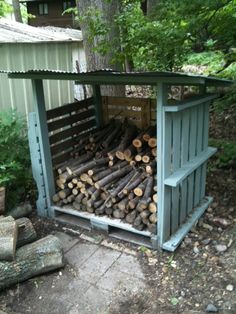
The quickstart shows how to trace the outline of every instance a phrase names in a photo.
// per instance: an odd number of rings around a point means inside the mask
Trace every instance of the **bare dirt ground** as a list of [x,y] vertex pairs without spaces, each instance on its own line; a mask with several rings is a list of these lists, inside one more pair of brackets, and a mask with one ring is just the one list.
[[[119,241],[108,239],[108,241],[133,250],[137,252],[137,257],[145,277],[146,288],[139,291],[134,294],[128,294],[113,301],[104,313],[119,314],[142,314],[166,314],[179,313],[183,314],[206,313],[206,309],[212,312],[227,313],[231,314],[236,313],[236,187],[236,170],[232,164],[222,169],[210,167],[207,182],[207,194],[214,197],[214,202],[183,242],[175,253],[163,252],[154,252],[144,247],[139,247]],[[31,283],[23,283],[0,294],[0,307],[8,313],[17,313],[17,309],[25,308],[25,298],[29,289],[38,289]],[[236,140],[236,128],[235,119],[236,105],[234,109],[230,108],[230,114],[211,116],[211,135],[222,139],[222,131],[224,135],[223,139]],[[33,215],[32,219],[40,237],[62,228],[62,225],[48,219],[41,219]],[[51,313],[60,313],[52,309]]]

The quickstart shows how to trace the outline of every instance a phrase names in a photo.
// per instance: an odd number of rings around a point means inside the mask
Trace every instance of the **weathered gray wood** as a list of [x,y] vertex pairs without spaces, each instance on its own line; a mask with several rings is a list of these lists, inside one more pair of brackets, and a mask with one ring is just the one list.
[[17,238],[18,232],[17,234],[17,229],[18,227],[15,221],[12,217],[7,217],[0,220],[0,261],[2,260],[7,261],[11,261],[15,258],[15,254]]
[[4,213],[5,211],[5,187],[0,187],[0,215]]
[[[47,200],[46,208],[50,208],[52,196],[55,194],[55,189],[54,178],[50,148],[47,123],[46,110],[44,97],[43,84],[42,80],[32,80],[33,92],[34,101],[38,128],[38,138],[40,147],[41,155],[42,166],[44,179],[46,196],[46,202]],[[51,211],[47,213],[49,216],[53,216],[53,212]],[[39,210],[39,215],[41,212]]]
[[28,244],[20,248],[16,252],[16,257],[15,261],[11,262],[0,262],[0,291],[10,286],[28,279],[35,276],[57,269],[64,266],[63,255],[62,247],[58,238],[54,236],[50,235],[30,244]]
[[[177,112],[178,113],[172,114],[172,122],[173,126],[172,135],[172,139],[173,144],[172,151],[172,161],[173,165],[172,166],[173,172],[175,172],[180,169],[181,145],[181,113]],[[172,235],[177,229],[179,224],[179,203],[180,197],[179,186],[172,188],[171,195],[172,200],[171,205],[171,231]]]

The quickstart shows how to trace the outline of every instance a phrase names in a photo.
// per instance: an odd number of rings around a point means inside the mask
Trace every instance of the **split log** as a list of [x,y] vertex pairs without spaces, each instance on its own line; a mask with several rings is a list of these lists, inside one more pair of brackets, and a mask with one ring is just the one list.
[[125,212],[124,211],[119,209],[115,209],[113,212],[113,217],[119,219],[123,219],[125,216]]
[[156,193],[154,194],[153,194],[152,198],[155,203],[157,203],[158,199],[157,193]]
[[17,248],[29,243],[30,243],[36,240],[37,236],[36,232],[31,222],[28,218],[24,217],[16,220],[16,221],[18,228],[18,235],[17,242],[16,246]]
[[32,277],[60,268],[64,266],[63,255],[62,247],[58,238],[54,236],[50,235],[35,242],[26,245],[18,249],[16,253],[16,257],[15,261],[11,262],[0,262],[0,291],[10,286],[15,284],[26,280]]
[[123,199],[118,203],[117,202],[117,206],[120,210],[125,211],[126,211],[127,206],[129,201],[128,197],[126,197]]
[[0,260],[8,261],[12,261],[15,257],[15,253],[17,240],[18,232],[18,226],[14,219],[11,217],[7,217],[0,220]]
[[149,210],[145,210],[140,213],[140,217],[143,219],[147,218],[151,215],[150,214]]

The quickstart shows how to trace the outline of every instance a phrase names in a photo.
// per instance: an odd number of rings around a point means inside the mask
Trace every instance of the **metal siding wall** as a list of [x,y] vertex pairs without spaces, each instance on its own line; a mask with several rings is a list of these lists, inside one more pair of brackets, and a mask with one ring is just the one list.
[[[9,71],[23,71],[35,69],[45,69],[71,71],[72,69],[72,43],[54,43],[24,44],[18,43],[16,44],[2,44],[0,47],[0,70]],[[32,86],[30,80],[24,80],[8,79],[6,74],[2,73],[0,75],[0,109],[3,110],[11,108],[15,108],[20,112],[26,115],[33,110],[33,103]],[[73,82],[69,81],[49,81],[45,80],[44,83],[46,107],[48,109],[57,107],[74,100]]]

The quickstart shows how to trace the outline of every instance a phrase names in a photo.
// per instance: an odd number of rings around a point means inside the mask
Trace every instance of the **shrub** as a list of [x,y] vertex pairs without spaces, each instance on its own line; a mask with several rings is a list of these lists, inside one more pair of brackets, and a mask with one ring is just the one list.
[[33,181],[30,169],[30,156],[29,152],[26,128],[26,121],[20,114],[15,111],[2,111],[0,114],[0,180],[0,186],[5,186],[7,190],[7,194],[6,205],[8,208],[14,206],[19,202],[25,199],[27,194],[32,186]]

